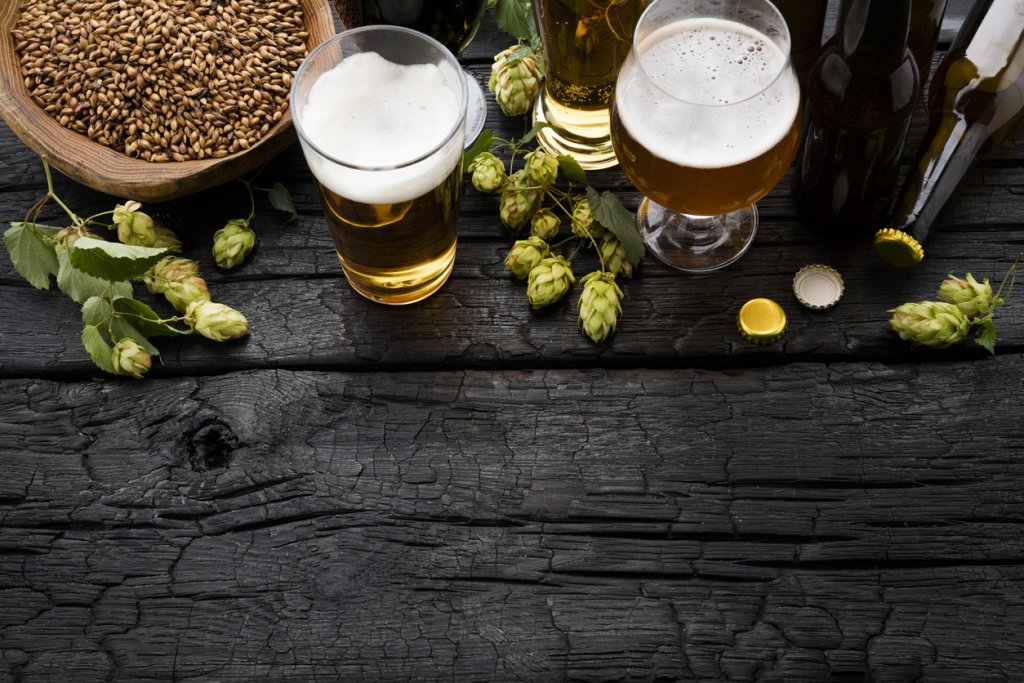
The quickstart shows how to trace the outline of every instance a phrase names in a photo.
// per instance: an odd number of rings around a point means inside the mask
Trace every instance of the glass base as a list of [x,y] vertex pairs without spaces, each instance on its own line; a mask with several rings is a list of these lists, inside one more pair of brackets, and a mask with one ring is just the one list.
[[597,170],[615,166],[617,161],[612,145],[610,134],[609,109],[591,110],[578,110],[564,107],[545,97],[545,91],[543,85],[533,108],[533,123],[548,123],[549,127],[544,128],[538,132],[536,138],[540,146],[550,154],[558,156],[563,154],[573,156],[583,170]]
[[640,205],[637,216],[638,228],[650,252],[666,265],[691,274],[703,274],[725,267],[739,259],[749,248],[756,233],[758,217],[756,207],[751,205],[730,213],[717,216],[701,216],[678,213],[645,198]]
[[482,87],[472,74],[464,70],[468,91],[468,95],[465,140],[465,148],[469,149],[479,136],[485,126],[487,111],[486,101]]

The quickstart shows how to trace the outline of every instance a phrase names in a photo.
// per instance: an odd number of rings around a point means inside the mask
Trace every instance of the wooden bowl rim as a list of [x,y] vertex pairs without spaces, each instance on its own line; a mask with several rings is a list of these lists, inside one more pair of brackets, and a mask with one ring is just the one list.
[[[295,142],[296,138],[289,108],[285,108],[284,116],[252,147],[218,159],[194,160],[179,162],[151,162],[127,156],[62,126],[34,102],[25,86],[11,33],[23,4],[21,0],[10,0],[0,3],[0,97],[0,116],[23,142],[40,156],[45,156],[50,165],[76,181],[100,191],[126,199],[153,202],[167,201],[224,183],[256,168]],[[329,0],[301,0],[307,33],[307,54],[336,32]]]

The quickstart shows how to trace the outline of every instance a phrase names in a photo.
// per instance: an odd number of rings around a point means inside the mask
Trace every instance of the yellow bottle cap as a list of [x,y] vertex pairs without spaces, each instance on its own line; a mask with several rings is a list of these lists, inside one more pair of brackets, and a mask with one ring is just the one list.
[[745,303],[741,308],[737,317],[737,326],[741,335],[749,342],[760,345],[766,345],[774,343],[782,338],[787,326],[786,314],[780,305],[771,299],[763,298],[755,298]]
[[794,293],[799,302],[806,307],[815,310],[825,310],[835,305],[843,295],[844,289],[844,283],[842,277],[834,268],[821,264],[811,264],[800,269],[794,277],[793,282]]
[[876,232],[874,240],[874,246],[877,253],[885,260],[894,266],[903,267],[910,267],[920,263],[924,256],[924,250],[921,244],[911,235],[901,230],[890,228],[884,228]]

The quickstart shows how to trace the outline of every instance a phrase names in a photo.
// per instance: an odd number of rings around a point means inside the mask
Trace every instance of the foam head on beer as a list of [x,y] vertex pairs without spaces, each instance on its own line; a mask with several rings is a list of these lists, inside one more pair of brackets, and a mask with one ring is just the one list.
[[721,168],[741,164],[770,150],[791,131],[800,103],[799,85],[791,70],[785,69],[788,57],[774,42],[757,31],[742,24],[724,19],[701,18],[676,21],[651,33],[638,48],[640,66],[648,79],[637,78],[617,93],[616,104],[623,123],[638,143],[665,159],[686,167]]
[[341,164],[307,153],[307,158],[315,177],[330,190],[348,199],[369,204],[396,204],[422,196],[440,184],[459,161],[462,151],[462,135],[451,135],[461,116],[461,93],[454,92],[449,84],[455,76],[445,73],[438,64],[399,65],[389,61],[373,51],[349,55],[330,70],[322,73],[310,89],[304,105],[298,114],[304,134],[319,150]]

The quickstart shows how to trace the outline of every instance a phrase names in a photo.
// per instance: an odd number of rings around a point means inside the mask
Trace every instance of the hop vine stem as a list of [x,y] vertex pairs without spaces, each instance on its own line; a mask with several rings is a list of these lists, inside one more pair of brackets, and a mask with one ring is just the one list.
[[[1003,301],[1011,295],[1015,281],[1017,268],[1024,256],[1024,252],[1018,253],[1018,255],[1004,277],[995,295],[996,299]],[[1009,289],[1007,290],[1006,297],[1002,297],[1002,293],[1004,288],[1007,284],[1009,281]]]

